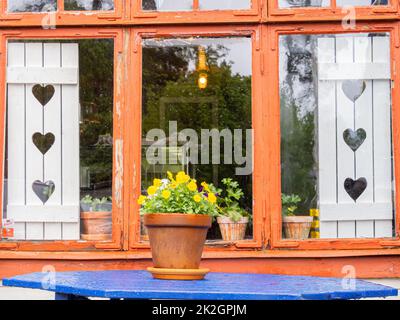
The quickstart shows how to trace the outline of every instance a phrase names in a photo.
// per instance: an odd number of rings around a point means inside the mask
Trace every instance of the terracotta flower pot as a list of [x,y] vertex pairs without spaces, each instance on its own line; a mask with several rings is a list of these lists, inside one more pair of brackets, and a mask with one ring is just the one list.
[[247,217],[243,217],[238,221],[236,222],[232,220],[228,217],[218,217],[217,219],[223,240],[226,241],[233,241],[242,240],[244,239],[247,226],[248,222],[249,221]]
[[112,212],[81,212],[81,239],[89,241],[103,241],[112,239]]
[[207,215],[183,214],[146,214],[144,217],[144,224],[147,228],[151,248],[153,263],[155,268],[173,269],[198,269],[200,264],[201,257],[204,245],[206,239],[207,231],[211,225],[211,217]]
[[309,237],[310,230],[313,219],[313,217],[311,216],[284,216],[283,219],[283,224],[285,236],[286,238],[295,239],[305,239]]

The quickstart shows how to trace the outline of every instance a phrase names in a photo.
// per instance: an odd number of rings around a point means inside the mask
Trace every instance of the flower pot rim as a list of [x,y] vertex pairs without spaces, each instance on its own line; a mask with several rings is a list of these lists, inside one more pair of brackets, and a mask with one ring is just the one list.
[[314,218],[313,216],[307,216],[303,215],[305,216],[283,216],[283,221],[292,222],[312,222]]
[[143,216],[144,224],[147,228],[158,227],[192,227],[209,228],[211,225],[211,216],[202,214],[195,214],[173,213],[150,213]]
[[[224,216],[220,216],[216,218],[218,223],[227,224],[247,224],[249,222],[249,218],[247,217],[241,217],[240,220],[236,221],[233,221],[230,217]],[[221,221],[224,220],[226,221]]]

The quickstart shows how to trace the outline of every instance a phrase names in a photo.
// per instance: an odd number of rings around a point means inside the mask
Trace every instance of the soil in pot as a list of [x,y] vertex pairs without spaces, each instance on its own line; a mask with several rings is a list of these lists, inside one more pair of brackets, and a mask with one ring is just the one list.
[[283,224],[285,236],[286,238],[295,239],[307,239],[309,236],[311,225],[313,220],[313,216],[284,216],[283,219]]
[[206,215],[184,214],[146,214],[144,217],[144,225],[146,226],[149,237],[152,254],[153,263],[155,268],[174,269],[198,269],[200,265],[201,257],[208,229],[211,225],[211,217]]
[[104,241],[112,239],[112,212],[81,212],[81,239],[89,241]]
[[249,220],[247,217],[243,217],[238,221],[236,222],[231,219],[228,217],[218,217],[217,220],[221,232],[222,238],[225,241],[235,241],[242,240],[245,238],[245,234],[247,226]]

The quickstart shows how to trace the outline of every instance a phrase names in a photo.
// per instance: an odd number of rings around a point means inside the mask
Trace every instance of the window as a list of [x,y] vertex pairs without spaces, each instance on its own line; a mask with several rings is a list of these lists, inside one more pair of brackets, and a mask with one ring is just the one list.
[[[192,0],[142,0],[142,9],[145,10],[168,11],[188,11],[192,10],[196,8],[195,2]],[[228,10],[251,9],[251,0],[221,0],[217,1],[213,0],[198,0],[198,9],[203,10]]]
[[[281,162],[281,177],[282,193],[288,195],[298,195],[299,201],[291,199],[282,207],[285,213],[291,212],[290,206],[297,206],[297,214],[304,215],[312,214],[319,217],[319,230],[310,236],[318,238],[380,238],[393,236],[394,214],[394,182],[391,115],[390,36],[385,33],[357,33],[359,34],[327,35],[289,35],[281,36],[279,42],[280,56]],[[285,229],[287,238],[291,232]]]
[[[204,180],[221,188],[221,180],[230,177],[238,181],[245,194],[240,204],[252,214],[253,183],[252,178],[252,104],[251,100],[252,60],[251,37],[210,38],[194,37],[192,38],[147,39],[143,40],[143,59],[142,145],[141,176],[142,193],[146,194],[147,187],[153,183],[153,179],[166,177],[168,171],[175,173],[183,170],[200,183]],[[209,239],[222,239],[216,224],[209,233]],[[248,238],[252,238],[252,229],[248,228]]]
[[82,10],[87,11],[106,10],[113,10],[114,8],[114,0],[65,0],[64,5],[65,10]]
[[[7,77],[7,106],[3,212],[4,218],[15,220],[15,240],[111,240],[113,117],[113,40],[105,39],[71,41],[40,40],[24,41],[9,41],[8,46]],[[95,213],[103,213],[97,227],[103,231],[102,237],[87,237],[85,220],[96,217]]]
[[43,12],[56,11],[57,9],[57,0],[8,0],[8,7],[7,7],[9,12]]
[[[331,6],[330,0],[278,0],[279,7],[282,8],[310,7],[327,7]],[[388,5],[388,0],[337,0],[336,5],[340,7],[349,6],[379,6]]]

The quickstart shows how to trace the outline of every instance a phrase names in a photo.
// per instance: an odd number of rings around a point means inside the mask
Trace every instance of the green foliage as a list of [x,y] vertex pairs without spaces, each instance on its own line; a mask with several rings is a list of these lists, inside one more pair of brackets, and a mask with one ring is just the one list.
[[301,200],[300,196],[294,194],[288,195],[283,193],[281,194],[282,210],[282,214],[285,216],[294,216],[294,213],[298,207],[297,205],[301,202]]
[[250,217],[247,211],[240,207],[239,202],[244,195],[243,190],[239,187],[239,183],[230,178],[225,178],[221,180],[225,187],[225,189],[223,192],[223,196],[219,198],[219,215],[229,217],[232,221],[237,222],[243,217]]

